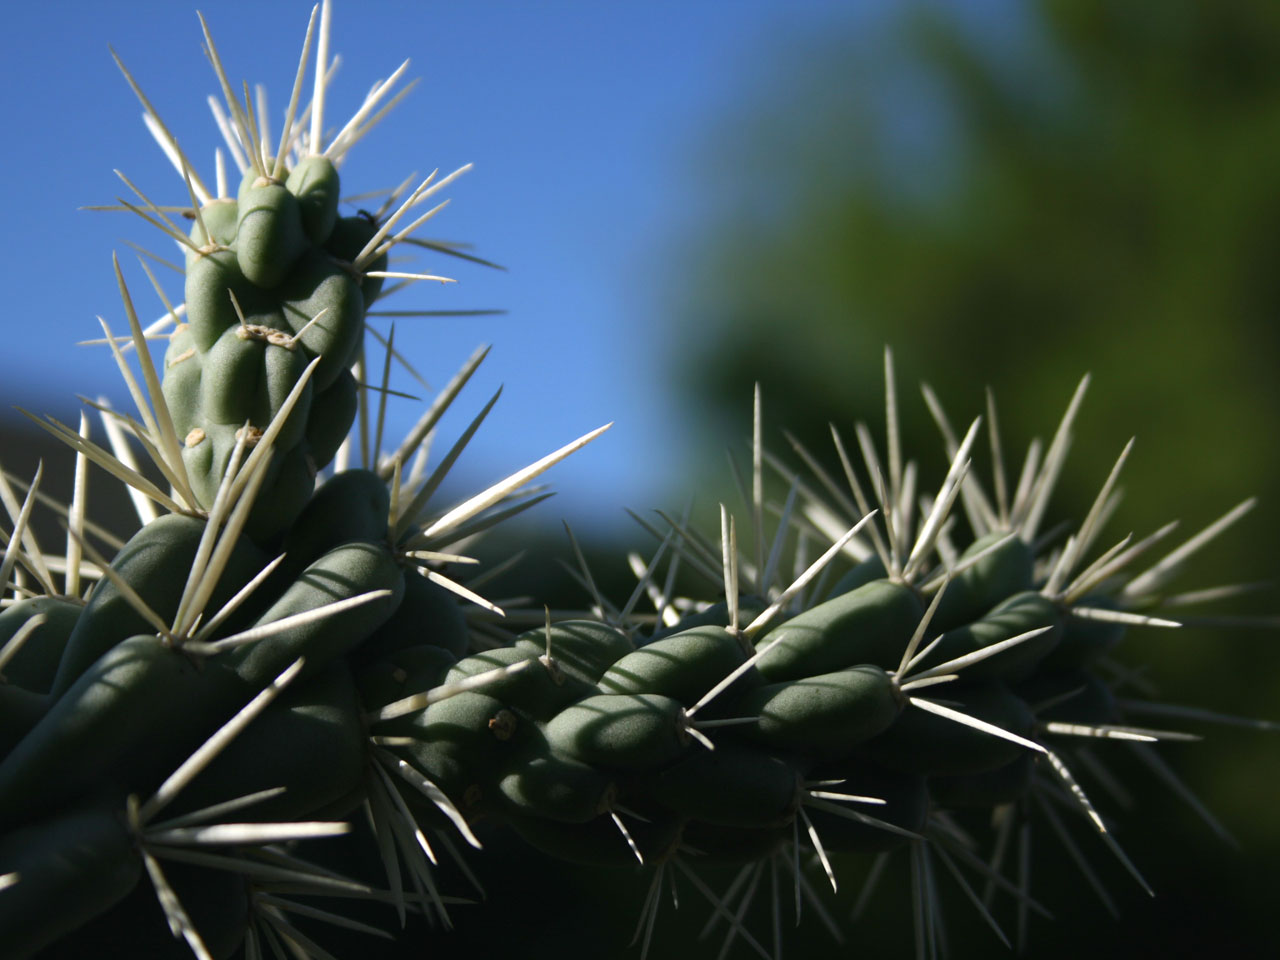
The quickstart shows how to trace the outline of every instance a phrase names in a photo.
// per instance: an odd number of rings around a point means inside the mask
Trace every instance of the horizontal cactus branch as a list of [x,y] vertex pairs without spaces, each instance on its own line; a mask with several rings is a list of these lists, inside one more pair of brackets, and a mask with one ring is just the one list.
[[[395,188],[375,213],[348,211],[341,162],[408,89],[398,68],[332,133],[326,113],[331,13],[327,2],[312,13],[278,139],[258,101],[239,95],[203,18],[204,42],[225,100],[213,109],[224,139],[213,180],[202,178],[132,74],[116,59],[181,182],[177,203],[157,204],[121,175],[135,197],[112,207],[141,216],[184,251],[183,298],[175,304],[143,263],[166,315],[144,326],[119,262],[114,269],[130,332],[100,326],[137,411],[91,403],[105,434],[33,417],[75,452],[74,497],[63,505],[41,493],[42,466],[28,484],[0,471],[0,500],[8,517],[0,563],[0,939],[5,957],[97,956],[113,930],[130,930],[128,955],[327,958],[326,929],[444,939],[457,910],[485,910],[448,886],[507,834],[558,863],[646,872],[636,938],[648,953],[667,888],[692,887],[707,903],[726,950],[782,957],[784,914],[810,911],[840,936],[827,893],[864,882],[863,905],[896,862],[909,878],[917,956],[937,956],[945,947],[943,898],[975,911],[1002,943],[1023,942],[1029,915],[1050,913],[1028,882],[1030,824],[1045,825],[1108,904],[1093,862],[1108,855],[1150,893],[1143,871],[1122,849],[1092,786],[1116,784],[1129,756],[1190,798],[1156,747],[1197,737],[1164,722],[1234,719],[1141,699],[1118,657],[1130,629],[1176,629],[1167,591],[1190,558],[1248,513],[1251,499],[1171,550],[1172,523],[1140,539],[1105,540],[1128,444],[1078,525],[1047,526],[1088,381],[1083,379],[1046,449],[1034,443],[1011,486],[993,403],[960,434],[926,387],[949,464],[930,481],[903,450],[892,356],[885,352],[887,450],[859,423],[852,444],[832,427],[837,473],[792,437],[787,457],[766,449],[757,389],[742,523],[722,504],[718,538],[665,512],[638,521],[659,542],[651,558],[629,557],[637,583],[628,598],[605,597],[570,532],[587,609],[553,617],[547,609],[503,609],[482,594],[494,571],[477,571],[473,538],[546,499],[535,479],[608,429],[607,423],[451,507],[435,497],[498,397],[489,400],[443,457],[431,457],[430,438],[488,352],[473,353],[393,451],[383,428],[392,365],[411,367],[390,333],[369,345],[365,318],[400,288],[439,274],[388,268],[391,250],[456,255],[452,247],[413,236],[444,207],[435,197],[466,169]],[[124,483],[137,512],[137,532],[121,543],[88,519],[91,466]],[[68,530],[62,555],[45,551],[30,528],[35,509],[54,509]],[[993,454],[989,487],[973,461],[985,432]],[[1230,600],[1230,588],[1176,599]],[[240,170],[230,182],[222,149]]]

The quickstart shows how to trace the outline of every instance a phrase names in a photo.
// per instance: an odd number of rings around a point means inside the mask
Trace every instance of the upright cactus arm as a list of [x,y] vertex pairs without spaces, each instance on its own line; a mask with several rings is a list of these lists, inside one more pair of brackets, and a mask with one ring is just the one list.
[[[221,162],[212,188],[200,177],[124,64],[153,134],[182,177],[188,229],[140,191],[119,206],[144,217],[185,250],[184,299],[147,328],[116,265],[130,335],[103,330],[137,408],[136,417],[101,408],[110,450],[79,429],[46,422],[78,455],[64,557],[47,556],[30,529],[42,472],[23,490],[0,472],[0,498],[10,519],[0,566],[0,935],[6,955],[101,954],[109,929],[134,930],[129,955],[325,958],[324,924],[386,935],[344,903],[374,903],[391,929],[416,913],[447,929],[455,897],[437,881],[436,863],[505,829],[559,861],[650,871],[638,934],[647,953],[666,885],[691,884],[726,925],[726,944],[781,957],[783,900],[829,920],[828,897],[873,854],[870,890],[890,857],[907,861],[919,956],[943,949],[942,877],[1007,944],[1006,917],[1046,912],[1010,864],[1029,862],[1028,823],[1046,823],[1106,900],[1084,850],[1099,842],[1149,891],[1074,771],[1117,780],[1099,746],[1129,745],[1160,778],[1178,783],[1152,745],[1190,735],[1146,726],[1143,717],[1199,715],[1117,694],[1123,672],[1112,659],[1129,627],[1177,628],[1159,609],[1166,587],[1188,558],[1247,512],[1246,502],[1136,576],[1133,569],[1173,528],[1097,550],[1128,447],[1067,539],[1042,533],[1085,389],[1082,382],[1043,457],[1035,447],[1011,491],[990,400],[986,420],[995,457],[992,489],[979,485],[972,459],[982,421],[958,435],[928,390],[950,465],[926,496],[917,466],[904,457],[891,358],[886,354],[886,456],[859,425],[860,466],[834,430],[840,478],[794,441],[804,474],[765,449],[757,392],[745,530],[722,506],[719,543],[665,514],[658,547],[627,602],[610,604],[582,564],[594,611],[554,622],[544,611],[502,610],[483,596],[466,543],[544,498],[530,483],[608,428],[602,426],[447,509],[433,499],[498,397],[494,396],[433,466],[428,440],[487,353],[474,353],[391,454],[384,453],[384,402],[396,349],[389,333],[380,387],[363,348],[368,306],[391,292],[382,282],[445,278],[385,268],[396,244],[456,252],[412,236],[440,207],[415,212],[460,173],[397,188],[375,214],[342,215],[339,163],[403,93],[401,68],[378,84],[336,135],[325,132],[331,9],[312,12],[279,139],[250,99],[239,99],[206,23],[203,35],[225,102],[214,111],[241,178],[233,191]],[[142,526],[126,543],[112,542],[87,519],[85,475],[92,462],[129,486]],[[332,838],[350,833],[378,867],[347,860]],[[706,582],[706,601],[676,594],[681,569]],[[168,335],[162,371],[152,367],[148,339]],[[768,470],[790,488],[782,504],[769,499]]]

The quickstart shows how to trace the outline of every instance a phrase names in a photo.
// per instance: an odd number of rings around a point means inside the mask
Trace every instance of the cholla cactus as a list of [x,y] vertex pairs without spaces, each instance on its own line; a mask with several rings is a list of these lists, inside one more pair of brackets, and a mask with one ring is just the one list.
[[[1127,447],[1083,522],[1065,539],[1042,530],[1084,384],[1044,453],[1034,444],[1010,490],[991,404],[987,417],[996,470],[988,493],[969,469],[979,420],[960,439],[933,403],[952,466],[931,497],[901,452],[892,366],[886,354],[889,455],[884,463],[861,427],[862,475],[835,435],[844,478],[834,478],[803,448],[804,477],[764,452],[757,396],[746,550],[724,507],[718,545],[664,514],[653,559],[632,558],[639,583],[628,601],[611,605],[581,568],[593,605],[574,619],[507,610],[524,634],[503,633],[456,545],[541,499],[524,490],[535,477],[598,435],[598,429],[446,511],[431,498],[491,404],[429,471],[428,437],[485,355],[474,354],[393,454],[383,455],[382,400],[371,401],[363,322],[369,305],[395,292],[384,281],[443,280],[434,274],[387,271],[387,256],[440,208],[411,213],[453,178],[398,188],[374,215],[341,215],[340,161],[396,98],[397,70],[333,137],[324,132],[329,8],[311,17],[279,143],[227,77],[207,27],[204,35],[227,105],[216,114],[242,178],[233,197],[220,158],[215,188],[205,185],[129,72],[153,133],[183,178],[187,230],[144,194],[123,206],[148,219],[186,251],[185,299],[158,324],[144,329],[117,265],[130,336],[103,331],[138,406],[137,418],[102,408],[111,450],[57,422],[44,424],[76,449],[78,478],[92,461],[129,485],[142,526],[127,543],[114,543],[87,521],[84,483],[68,507],[66,556],[47,557],[28,528],[41,473],[21,501],[7,477],[0,486],[12,522],[0,571],[0,937],[8,956],[31,957],[50,945],[90,954],[103,922],[150,923],[154,890],[178,955],[327,957],[318,925],[366,926],[319,898],[382,902],[392,928],[414,911],[447,928],[451,896],[436,883],[437,851],[456,858],[485,831],[507,829],[558,860],[652,871],[637,934],[647,952],[665,884],[684,877],[726,923],[725,945],[780,956],[783,887],[823,915],[821,883],[837,884],[845,854],[876,854],[871,879],[896,855],[911,866],[917,953],[935,956],[942,941],[941,888],[950,880],[1006,943],[996,915],[1011,903],[1020,935],[1037,903],[1020,870],[1025,824],[1043,817],[1095,883],[1083,847],[1090,832],[1145,886],[1074,775],[1079,738],[1128,741],[1151,768],[1172,777],[1149,744],[1187,735],[1140,726],[1143,717],[1177,711],[1114,695],[1123,675],[1108,657],[1128,627],[1177,627],[1153,613],[1185,559],[1249,509],[1248,501],[1138,574],[1133,569],[1173,528],[1096,552]],[[331,858],[332,836],[354,832],[377,855],[378,876]],[[707,600],[675,595],[680,567],[707,581]],[[765,497],[766,466],[791,486],[781,505]],[[148,340],[168,338],[162,371],[153,368]],[[312,103],[299,106],[315,39]],[[150,459],[159,482],[136,464],[135,442]],[[381,397],[395,352],[388,336]]]

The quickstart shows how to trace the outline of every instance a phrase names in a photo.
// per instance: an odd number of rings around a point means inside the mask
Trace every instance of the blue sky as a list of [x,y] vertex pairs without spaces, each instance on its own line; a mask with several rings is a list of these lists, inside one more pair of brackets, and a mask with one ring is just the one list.
[[[449,193],[453,202],[424,235],[473,242],[478,253],[510,267],[506,273],[431,261],[460,281],[454,288],[423,285],[389,306],[404,308],[502,308],[502,317],[402,321],[396,341],[434,385],[441,385],[479,342],[495,348],[452,416],[451,430],[458,432],[500,384],[505,394],[459,467],[476,483],[491,481],[610,419],[616,428],[548,477],[562,494],[550,510],[600,524],[623,523],[622,506],[657,506],[688,453],[685,425],[699,414],[683,408],[665,371],[680,348],[681,332],[672,319],[692,241],[702,229],[717,173],[710,165],[720,130],[770,89],[803,47],[836,30],[872,30],[886,18],[887,2],[840,2],[452,3],[347,3],[337,0],[333,50],[343,56],[329,115],[345,118],[372,84],[409,56],[420,87],[352,155],[343,177],[346,192],[392,186],[412,172],[476,165]],[[109,58],[107,43],[114,46],[208,180],[217,138],[204,100],[217,86],[202,55],[195,9],[182,2],[60,2],[11,8],[0,45],[0,90],[9,126],[3,266],[8,344],[0,363],[0,400],[71,419],[75,393],[107,393],[121,406],[128,401],[106,349],[73,346],[97,331],[96,313],[124,328],[109,261],[119,251],[144,315],[163,313],[125,241],[131,239],[171,256],[172,244],[128,214],[79,211],[125,192],[111,170],[118,167],[158,202],[180,202],[184,187],[141,127],[140,108]],[[231,78],[267,84],[278,130],[310,8],[306,3],[223,3],[205,11]],[[401,400],[390,410],[393,434],[411,424],[420,406]],[[170,294],[180,297],[179,279],[171,274]]]

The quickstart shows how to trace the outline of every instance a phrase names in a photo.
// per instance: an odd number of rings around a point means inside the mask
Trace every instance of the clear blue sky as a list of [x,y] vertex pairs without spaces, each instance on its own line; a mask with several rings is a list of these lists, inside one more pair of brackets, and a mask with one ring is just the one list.
[[[364,3],[336,2],[333,51],[343,55],[331,117],[349,114],[368,87],[409,56],[421,86],[353,153],[343,181],[347,192],[390,186],[411,173],[475,163],[430,235],[473,242],[477,252],[511,268],[505,273],[435,261],[461,282],[448,289],[424,285],[390,306],[504,308],[503,317],[404,322],[396,340],[434,384],[441,384],[480,341],[495,349],[451,418],[458,431],[500,383],[505,395],[459,467],[477,483],[491,481],[607,420],[618,423],[612,431],[548,477],[563,494],[546,510],[599,523],[621,522],[621,506],[654,507],[687,451],[684,425],[699,413],[681,408],[663,370],[679,349],[680,332],[668,318],[689,236],[698,232],[717,173],[707,165],[726,117],[748,112],[803,47],[833,30],[872,29],[885,18],[887,2],[584,2]],[[121,406],[128,401],[105,349],[72,346],[97,332],[95,313],[125,327],[110,268],[111,249],[118,251],[148,317],[162,312],[124,239],[133,239],[172,256],[172,245],[131,215],[77,211],[82,204],[109,202],[126,188],[110,172],[118,167],[159,202],[181,202],[184,188],[141,127],[139,107],[108,56],[111,42],[210,182],[216,135],[204,99],[217,88],[203,56],[193,5],[156,3],[54,2],[13,6],[0,42],[0,83],[7,122],[5,229],[2,234],[6,348],[0,359],[0,401],[73,418],[75,393],[109,393]],[[310,8],[309,3],[208,3],[205,12],[230,75],[268,85],[278,130]],[[397,435],[417,415],[418,405],[400,400],[391,412]]]

